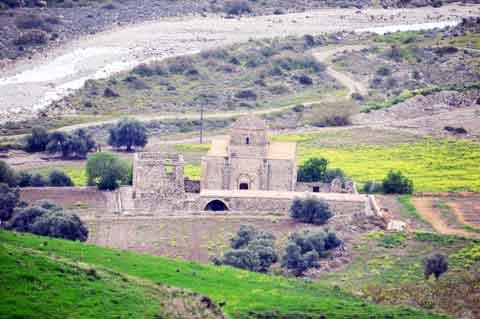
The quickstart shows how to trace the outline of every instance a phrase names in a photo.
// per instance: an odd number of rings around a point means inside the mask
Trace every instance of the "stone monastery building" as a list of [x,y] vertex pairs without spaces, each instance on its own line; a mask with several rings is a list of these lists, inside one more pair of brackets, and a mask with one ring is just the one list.
[[269,141],[267,134],[267,126],[265,121],[255,116],[244,116],[234,123],[229,137],[212,141],[212,146],[209,152],[202,162],[202,169],[201,190],[233,190],[274,191],[284,191],[288,192],[295,191],[297,177],[296,154],[296,143],[288,142],[277,142]]

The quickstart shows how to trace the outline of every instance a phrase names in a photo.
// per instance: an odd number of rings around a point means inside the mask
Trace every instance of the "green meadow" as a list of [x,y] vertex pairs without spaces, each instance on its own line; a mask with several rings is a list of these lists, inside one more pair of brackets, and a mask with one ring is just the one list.
[[[145,298],[148,292],[134,283],[143,282],[147,285],[166,285],[185,289],[208,296],[222,307],[223,312],[232,318],[318,318],[322,316],[329,318],[444,318],[441,316],[402,307],[373,304],[348,294],[336,287],[299,280],[244,271],[228,267],[220,267],[135,253],[92,246],[81,243],[8,232],[0,232],[0,250],[2,262],[0,281],[4,289],[0,289],[0,318],[16,313],[15,318],[45,318],[45,312],[51,310],[55,318],[79,318],[84,310],[92,318],[166,318],[152,313],[158,310],[154,299]],[[81,266],[97,270],[80,273],[70,270]],[[130,278],[124,283],[109,280],[113,276]],[[125,293],[118,297],[117,289],[124,289]],[[101,280],[92,278],[97,271]],[[65,270],[57,270],[58,266]]]

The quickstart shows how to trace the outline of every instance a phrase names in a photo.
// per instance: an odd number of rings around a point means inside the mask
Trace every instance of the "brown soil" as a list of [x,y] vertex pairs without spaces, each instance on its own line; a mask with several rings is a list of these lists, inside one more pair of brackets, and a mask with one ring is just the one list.
[[[480,238],[480,234],[478,234],[459,229],[453,228],[449,226],[442,216],[440,209],[436,207],[435,202],[436,197],[417,197],[411,200],[418,212],[422,217],[424,219],[429,222],[436,231],[442,234],[449,235],[455,235],[464,237],[475,238]],[[460,214],[457,210],[457,216]],[[480,214],[480,211],[477,213]]]

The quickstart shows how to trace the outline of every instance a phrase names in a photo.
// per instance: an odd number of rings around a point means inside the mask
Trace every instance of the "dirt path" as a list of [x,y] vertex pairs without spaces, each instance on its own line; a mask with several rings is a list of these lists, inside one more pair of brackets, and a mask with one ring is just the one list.
[[348,75],[344,73],[338,71],[334,69],[333,65],[329,59],[336,53],[346,51],[354,51],[361,50],[365,46],[355,45],[351,46],[345,46],[330,48],[324,49],[326,48],[319,49],[312,52],[314,57],[319,61],[326,64],[326,72],[347,88],[349,98],[354,92],[363,96],[368,95],[368,90],[366,86],[362,83],[357,81]]
[[446,222],[442,219],[441,213],[439,209],[435,207],[434,202],[434,198],[428,197],[418,197],[412,199],[412,203],[416,208],[418,212],[422,217],[424,219],[429,222],[436,231],[442,234],[449,235],[453,235],[465,237],[470,238],[480,238],[480,234],[465,231],[460,229],[456,229],[448,226]]
[[[354,9],[328,9],[277,16],[261,16],[236,19],[227,19],[217,16],[172,18],[125,27],[81,38],[52,51],[44,56],[21,62],[0,76],[0,124],[9,121],[18,121],[32,116],[32,112],[40,109],[81,87],[86,80],[105,77],[113,73],[129,69],[142,62],[190,53],[255,39],[316,34],[341,31],[354,31],[366,28],[417,24],[432,22],[438,23],[458,21],[464,17],[475,16],[480,12],[480,5],[462,5],[452,4],[438,8],[386,9],[372,8],[362,10]],[[345,83],[351,81],[343,79]]]

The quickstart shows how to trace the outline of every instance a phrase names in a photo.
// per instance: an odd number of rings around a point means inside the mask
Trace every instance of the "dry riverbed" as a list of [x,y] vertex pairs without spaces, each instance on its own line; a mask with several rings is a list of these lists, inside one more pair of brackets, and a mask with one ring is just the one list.
[[31,60],[20,61],[0,74],[0,123],[34,117],[39,110],[82,86],[86,80],[106,77],[113,73],[128,69],[144,61],[191,53],[252,39],[267,38],[290,35],[295,36],[343,31],[356,31],[367,28],[439,22],[450,24],[464,17],[479,15],[480,5],[449,5],[437,8],[395,9],[329,9],[278,16],[262,16],[237,19],[225,19],[219,16],[170,18],[158,21],[123,27],[79,39]]

